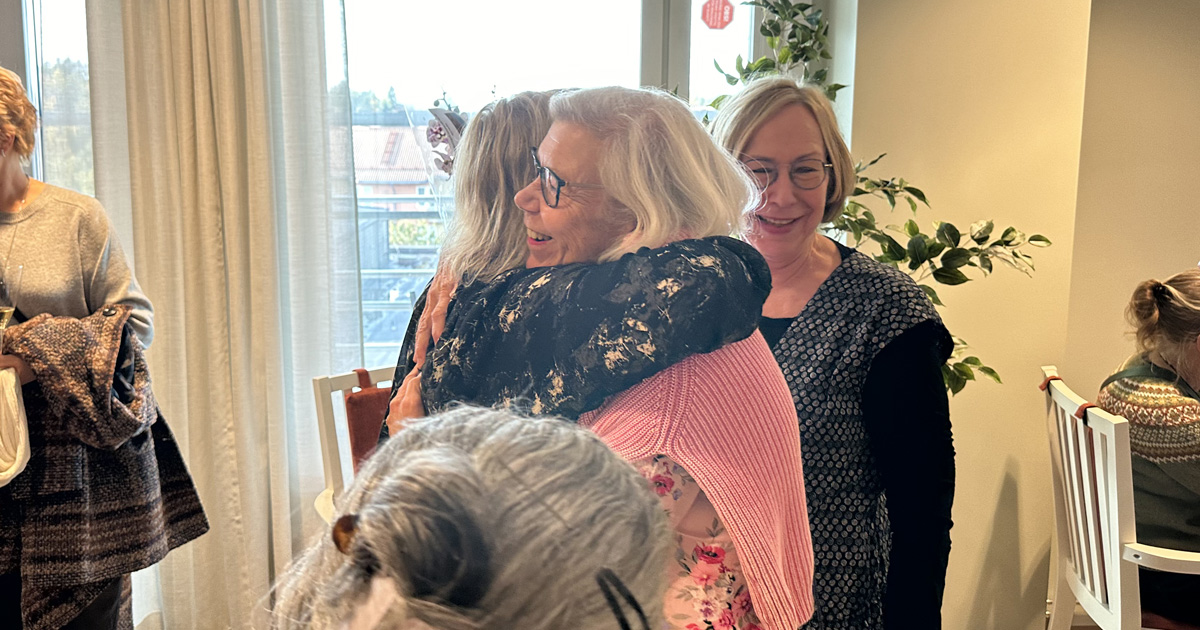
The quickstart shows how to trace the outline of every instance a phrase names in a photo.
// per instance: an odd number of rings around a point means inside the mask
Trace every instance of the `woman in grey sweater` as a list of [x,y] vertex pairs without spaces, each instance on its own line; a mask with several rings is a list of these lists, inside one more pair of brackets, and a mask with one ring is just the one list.
[[152,338],[152,308],[133,276],[102,207],[95,199],[34,180],[21,168],[32,153],[36,113],[16,75],[0,67],[0,267],[17,324],[5,330],[0,370],[11,368],[19,374],[28,429],[28,461],[0,490],[0,628],[26,629],[130,627],[129,573],[159,562],[168,551],[203,534],[209,528],[179,449],[155,402],[142,349]]

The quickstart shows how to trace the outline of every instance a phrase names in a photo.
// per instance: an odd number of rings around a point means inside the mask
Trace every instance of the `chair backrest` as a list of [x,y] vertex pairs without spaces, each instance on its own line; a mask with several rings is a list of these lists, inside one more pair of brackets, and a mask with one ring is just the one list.
[[1123,545],[1136,542],[1128,421],[1085,402],[1062,382],[1053,366],[1042,367],[1047,398],[1047,418],[1053,475],[1057,553],[1057,566],[1060,576],[1065,576],[1076,599],[1097,625],[1106,630],[1140,628],[1141,617],[1137,565],[1122,561]]
[[[326,485],[334,495],[340,494],[348,477],[374,449],[387,408],[390,387],[376,387],[378,383],[391,382],[395,367],[383,367],[369,370],[361,369],[349,373],[314,378],[313,383]],[[349,444],[349,449],[340,448],[333,402],[335,392],[340,391],[343,397]]]

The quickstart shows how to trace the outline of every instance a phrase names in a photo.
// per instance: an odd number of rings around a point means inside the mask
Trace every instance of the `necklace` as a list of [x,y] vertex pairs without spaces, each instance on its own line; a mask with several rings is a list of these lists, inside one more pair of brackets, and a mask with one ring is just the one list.
[[26,175],[26,179],[24,191],[22,197],[18,203],[18,211],[24,208],[27,201],[29,191],[31,187],[30,182],[30,178]]

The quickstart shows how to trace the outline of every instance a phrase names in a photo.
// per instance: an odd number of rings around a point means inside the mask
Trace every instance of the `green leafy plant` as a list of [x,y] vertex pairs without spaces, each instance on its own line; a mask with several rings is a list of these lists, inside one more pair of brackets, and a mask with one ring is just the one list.
[[[925,193],[902,178],[876,179],[864,173],[883,159],[886,154],[856,165],[856,185],[842,213],[831,222],[831,229],[845,233],[851,246],[856,248],[873,241],[880,250],[872,258],[908,273],[937,307],[945,306],[933,285],[955,286],[990,275],[998,263],[1029,275],[1035,270],[1032,256],[1021,248],[1050,246],[1051,240],[1040,234],[1028,235],[1011,225],[997,235],[993,220],[974,221],[966,231],[949,222],[935,220],[926,224],[932,231],[926,234],[917,218],[920,207],[930,207]],[[766,75],[783,74],[823,87],[831,101],[845,85],[827,83],[828,70],[823,63],[833,58],[828,49],[829,24],[822,11],[808,3],[794,3],[787,0],[753,0],[742,4],[763,8],[764,18],[758,31],[765,37],[770,53],[747,64],[739,55],[733,67],[736,75],[725,72],[715,60],[714,64],[732,87]],[[968,343],[954,336],[954,351],[942,370],[945,387],[955,395],[979,374],[1001,383],[1000,375],[976,356],[970,355]],[[888,216],[882,222],[867,204],[873,200],[888,203]],[[907,207],[912,214],[900,223],[892,218],[898,205]],[[717,109],[727,97],[720,96],[711,105]]]

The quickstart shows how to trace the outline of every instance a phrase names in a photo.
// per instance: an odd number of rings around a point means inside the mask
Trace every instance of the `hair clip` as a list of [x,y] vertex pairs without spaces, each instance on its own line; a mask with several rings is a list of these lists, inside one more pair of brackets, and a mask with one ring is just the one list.
[[350,555],[351,546],[356,535],[359,518],[358,514],[347,514],[338,518],[331,531],[332,540],[336,548],[342,553],[346,555]]
[[1158,298],[1164,299],[1170,297],[1170,292],[1169,287],[1165,284],[1161,282],[1156,282],[1152,289],[1152,290],[1157,299]]
[[624,613],[619,602],[613,592],[614,590],[626,601],[636,614],[643,630],[651,630],[648,619],[636,598],[629,590],[623,582],[611,569],[602,568],[595,574],[595,579],[599,586],[606,601],[617,620],[621,630],[633,630]]

